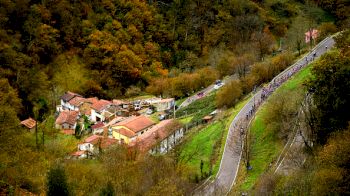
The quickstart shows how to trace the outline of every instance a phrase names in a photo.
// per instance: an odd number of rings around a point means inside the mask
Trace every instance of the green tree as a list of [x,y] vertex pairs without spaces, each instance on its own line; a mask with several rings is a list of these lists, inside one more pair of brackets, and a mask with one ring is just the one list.
[[319,143],[324,144],[327,140],[330,133],[339,129],[346,127],[349,119],[348,111],[350,110],[350,80],[349,82],[350,74],[350,58],[341,55],[339,51],[332,51],[332,52],[325,54],[315,65],[312,71],[315,78],[309,82],[309,87],[314,92],[313,97],[317,110],[318,117],[317,134],[317,139]]
[[47,195],[50,196],[68,196],[69,194],[69,190],[67,181],[64,167],[61,165],[55,165],[49,170],[47,178]]

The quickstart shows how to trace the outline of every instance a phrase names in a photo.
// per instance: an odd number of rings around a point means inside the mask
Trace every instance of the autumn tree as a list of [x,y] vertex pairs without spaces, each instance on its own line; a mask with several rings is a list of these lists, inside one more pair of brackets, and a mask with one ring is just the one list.
[[239,81],[235,80],[230,82],[220,89],[216,96],[216,103],[217,107],[221,108],[224,107],[230,107],[234,106],[242,95],[242,89],[240,85]]

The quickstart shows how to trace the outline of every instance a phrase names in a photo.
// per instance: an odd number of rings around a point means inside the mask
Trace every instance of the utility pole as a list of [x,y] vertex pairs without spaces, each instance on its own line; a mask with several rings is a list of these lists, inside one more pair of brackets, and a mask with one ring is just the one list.
[[176,118],[175,113],[175,102],[174,100],[173,109],[173,119],[175,119]]
[[36,148],[39,149],[38,142],[38,136],[37,123],[37,119],[36,119],[35,123],[35,127],[36,141]]
[[44,150],[44,139],[45,141],[44,137],[45,135],[44,134],[44,129],[46,128],[42,128],[42,145]]

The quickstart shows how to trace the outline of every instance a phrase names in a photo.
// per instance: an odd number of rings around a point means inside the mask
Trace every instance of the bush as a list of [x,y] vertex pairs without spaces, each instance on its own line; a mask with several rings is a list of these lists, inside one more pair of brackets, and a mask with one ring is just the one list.
[[221,108],[224,107],[231,107],[235,105],[241,96],[242,96],[243,92],[241,85],[241,83],[237,80],[235,80],[230,82],[223,87],[219,91],[216,96],[216,103],[217,107]]
[[69,195],[69,191],[67,181],[65,172],[64,168],[60,165],[57,165],[50,169],[49,173],[48,171],[47,184],[47,195],[50,196],[67,196]]

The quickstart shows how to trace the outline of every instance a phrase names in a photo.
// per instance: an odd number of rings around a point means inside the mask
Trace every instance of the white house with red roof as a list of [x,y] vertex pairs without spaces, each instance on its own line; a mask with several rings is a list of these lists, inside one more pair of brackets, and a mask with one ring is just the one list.
[[[57,111],[59,112],[63,110],[72,110],[79,111],[79,109],[75,106],[78,105],[79,105],[82,99],[84,99],[81,95],[68,91],[63,95],[61,97],[61,101],[60,99],[61,105],[57,106]],[[80,99],[73,99],[76,97],[80,97]]]
[[144,134],[140,136],[135,140],[130,143],[130,146],[133,147],[137,148],[139,150],[144,153],[149,152],[152,154],[158,153],[162,154],[166,153],[174,147],[184,135],[184,130],[180,125],[175,123],[172,119],[168,119],[168,120],[161,121],[161,122],[154,126],[148,131]]
[[119,140],[127,144],[134,140],[139,136],[143,134],[153,127],[155,124],[152,120],[146,117],[146,116],[141,115],[139,116],[132,116],[124,120],[113,125],[111,125],[112,134],[114,138]]
[[118,140],[111,138],[106,137],[97,135],[93,135],[85,139],[83,143],[78,144],[78,152],[81,151],[87,151],[93,154],[98,154],[99,152],[99,148],[104,149],[105,149],[113,145],[118,143]]
[[107,119],[105,118],[111,118],[116,113],[116,109],[112,102],[110,101],[101,99],[96,102],[92,104],[91,109],[91,121],[94,122],[103,122]]

